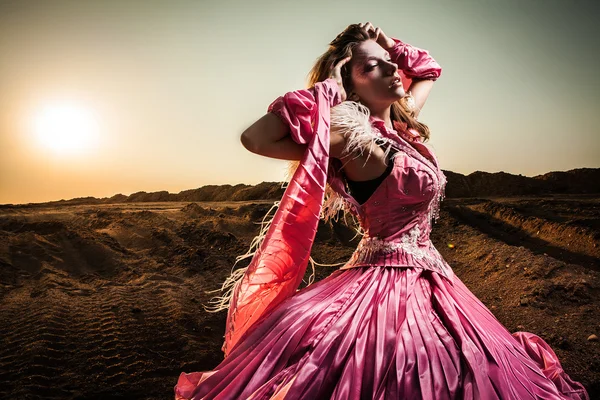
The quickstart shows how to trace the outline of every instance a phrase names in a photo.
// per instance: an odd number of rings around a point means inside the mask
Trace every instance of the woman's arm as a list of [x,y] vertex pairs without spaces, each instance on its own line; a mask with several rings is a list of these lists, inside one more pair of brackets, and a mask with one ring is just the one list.
[[429,95],[434,85],[435,81],[431,80],[420,80],[415,78],[412,82],[407,91],[410,91],[415,101],[416,109],[414,112],[414,117],[417,118]]
[[276,115],[269,112],[262,117],[244,131],[241,136],[241,144],[248,150],[256,154],[278,159],[295,160],[300,160],[307,146],[306,144],[299,144],[293,141],[289,131],[289,127]]
[[[256,154],[278,159],[291,160],[301,160],[307,146],[306,144],[298,144],[292,138],[289,131],[289,127],[276,115],[269,112],[259,119],[242,133],[241,138],[242,145],[248,150]],[[331,132],[330,147],[330,157],[339,158],[345,145],[345,138],[339,133]]]
[[[319,113],[346,100],[346,94],[341,81],[341,68],[352,57],[346,57],[338,62],[333,68],[328,79],[318,83],[310,89],[303,89],[287,93],[279,97],[269,105],[267,114],[262,117],[245,130],[241,136],[241,141],[244,147],[254,153],[273,158],[291,160],[301,160],[308,146],[309,137],[313,135],[316,122],[319,117]],[[345,145],[345,138],[340,134],[330,132],[330,142],[329,157],[339,157]],[[317,102],[315,97],[318,84],[321,101]]]
[[416,109],[414,113],[415,118],[417,118],[425,103],[432,89],[435,82],[440,76],[442,72],[442,68],[429,53],[428,51],[405,43],[400,40],[395,38],[390,38],[394,45],[387,50],[395,61],[406,77],[411,79],[412,81],[407,91],[411,93],[414,99]]

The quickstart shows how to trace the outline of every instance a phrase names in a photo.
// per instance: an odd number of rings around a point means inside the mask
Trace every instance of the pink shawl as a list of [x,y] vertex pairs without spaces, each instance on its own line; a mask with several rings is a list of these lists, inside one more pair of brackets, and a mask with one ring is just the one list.
[[327,180],[330,140],[330,108],[340,103],[341,99],[337,83],[333,78],[315,84],[314,88],[289,92],[275,100],[268,108],[268,112],[275,112],[289,124],[293,140],[300,144],[307,144],[307,150],[286,189],[264,239],[254,255],[242,278],[236,284],[233,291],[227,317],[225,339],[222,349],[226,357],[248,329],[277,305],[294,294],[301,282],[307,267],[321,212]]

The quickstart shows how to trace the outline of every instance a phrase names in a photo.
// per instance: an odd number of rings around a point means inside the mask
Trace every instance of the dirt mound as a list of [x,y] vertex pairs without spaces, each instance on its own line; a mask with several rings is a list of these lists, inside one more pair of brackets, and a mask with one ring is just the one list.
[[586,193],[593,194],[600,193],[600,169],[596,168],[580,168],[567,171],[555,171],[533,177],[533,178],[547,182],[552,189],[552,193],[567,193],[571,194],[582,193]]
[[196,217],[211,216],[216,215],[216,211],[211,208],[204,208],[196,203],[191,203],[184,206],[186,207],[181,208],[181,211],[187,214],[192,217]]
[[493,196],[507,196],[546,195],[553,194],[595,194],[600,193],[600,168],[581,168],[563,172],[553,172],[533,177],[529,177],[502,172],[492,173],[476,171],[468,175],[447,171],[443,171],[448,179],[446,191],[446,198],[453,198]]

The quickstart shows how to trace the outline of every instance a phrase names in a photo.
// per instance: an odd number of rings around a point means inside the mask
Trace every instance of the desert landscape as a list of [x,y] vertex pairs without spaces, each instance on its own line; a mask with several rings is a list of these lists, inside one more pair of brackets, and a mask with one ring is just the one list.
[[[219,288],[239,255],[245,253],[260,227],[260,221],[284,190],[280,182],[264,182],[258,185],[211,185],[174,194],[166,192],[123,194],[101,199],[91,197],[36,204],[0,205],[0,399],[171,399],[179,373],[209,370],[221,362],[226,312],[208,313],[203,308],[215,294],[205,293]],[[449,181],[440,216],[430,238],[457,274],[510,331],[527,331],[539,335],[552,346],[567,374],[584,384],[592,399],[600,397],[600,169],[584,168],[532,177],[479,171],[466,175],[445,171]],[[320,225],[311,256],[319,263],[342,263],[349,259],[358,241],[352,228],[342,221]],[[323,279],[338,267],[317,267],[316,280]],[[237,264],[245,267],[248,259]]]

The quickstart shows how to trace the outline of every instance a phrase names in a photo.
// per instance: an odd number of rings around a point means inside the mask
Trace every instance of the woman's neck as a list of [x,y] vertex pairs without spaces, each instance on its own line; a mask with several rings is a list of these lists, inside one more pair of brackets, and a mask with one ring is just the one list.
[[374,108],[376,109],[370,109],[371,116],[373,116],[373,117],[384,121],[386,127],[393,129],[393,127],[391,119],[391,106],[387,106],[387,107],[380,109]]

